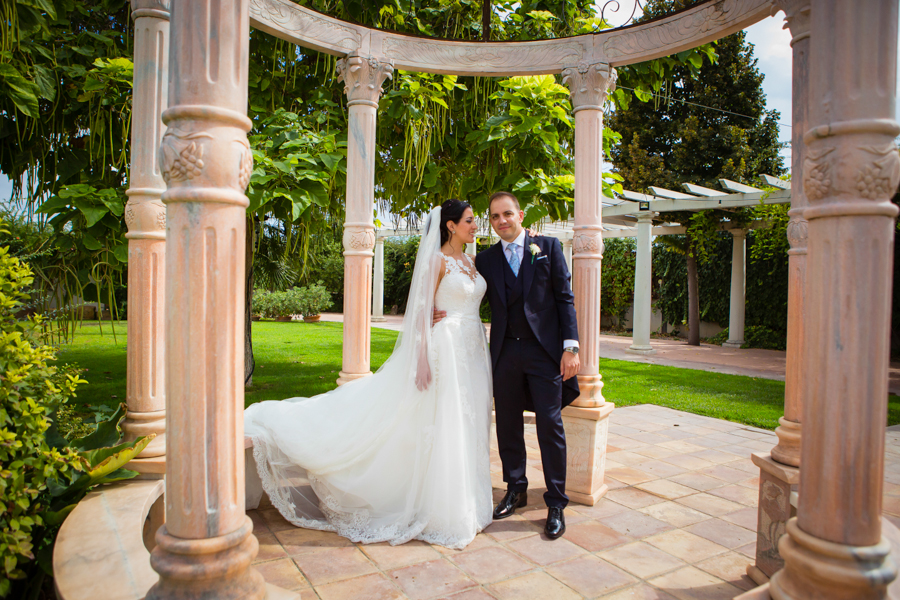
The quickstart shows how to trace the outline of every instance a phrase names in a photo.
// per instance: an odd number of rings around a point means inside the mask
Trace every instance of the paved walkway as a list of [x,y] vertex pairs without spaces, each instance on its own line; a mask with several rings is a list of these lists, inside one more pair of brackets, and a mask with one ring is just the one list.
[[[272,583],[301,592],[303,599],[340,600],[346,599],[569,600],[602,598],[606,600],[713,600],[731,598],[754,586],[744,571],[755,555],[759,471],[748,458],[753,451],[767,451],[776,443],[772,432],[650,405],[616,408],[611,417],[606,472],[609,491],[594,508],[573,504],[566,510],[567,532],[563,538],[551,542],[542,533],[545,516],[540,458],[533,426],[528,426],[526,438],[529,455],[530,504],[513,517],[492,524],[462,552],[416,542],[394,547],[386,544],[358,545],[334,534],[294,528],[272,508],[250,512],[261,547],[255,567]],[[900,431],[887,430],[884,509],[886,517],[900,525]],[[492,475],[495,499],[503,494],[495,442],[492,446]]]
[[[785,381],[786,352],[773,350],[751,349],[734,349],[708,344],[697,346],[689,346],[683,340],[669,339],[651,339],[651,345],[657,352],[652,355],[637,355],[626,352],[632,341],[631,337],[611,335],[600,335],[600,356],[603,358],[662,365],[735,375],[740,375]],[[889,371],[889,392],[900,396],[900,363],[891,363]],[[372,323],[373,327],[400,331],[403,315],[385,315],[386,322]],[[342,322],[343,316],[338,313],[323,313],[322,321]]]

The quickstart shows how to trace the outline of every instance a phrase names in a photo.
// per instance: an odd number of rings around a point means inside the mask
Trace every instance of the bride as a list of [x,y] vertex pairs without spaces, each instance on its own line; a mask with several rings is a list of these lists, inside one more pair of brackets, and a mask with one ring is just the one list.
[[[492,391],[490,361],[479,309],[487,285],[463,250],[465,243],[473,243],[477,227],[470,204],[451,199],[429,214],[418,251],[403,328],[390,359],[372,376],[353,381],[320,396],[256,403],[245,410],[245,435],[253,440],[253,454],[262,487],[281,514],[295,526],[335,532],[355,542],[400,544],[415,539],[460,550],[493,520],[489,455]],[[448,316],[432,327],[432,309],[445,310]]]

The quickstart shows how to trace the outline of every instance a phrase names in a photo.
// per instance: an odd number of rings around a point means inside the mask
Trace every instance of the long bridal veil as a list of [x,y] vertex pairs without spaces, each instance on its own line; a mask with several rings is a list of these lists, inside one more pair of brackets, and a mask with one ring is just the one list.
[[[426,490],[426,474],[433,441],[437,393],[434,383],[424,390],[416,389],[416,367],[420,353],[426,352],[432,373],[436,373],[431,322],[436,282],[440,271],[440,208],[433,209],[428,216],[418,250],[403,327],[391,356],[374,375],[347,383],[330,392],[310,398],[298,398],[254,404],[245,410],[245,436],[253,440],[253,454],[261,483],[273,504],[291,523],[303,527],[335,531],[355,541],[400,543],[419,536],[428,524],[417,509]],[[253,465],[248,465],[248,481],[251,481]]]

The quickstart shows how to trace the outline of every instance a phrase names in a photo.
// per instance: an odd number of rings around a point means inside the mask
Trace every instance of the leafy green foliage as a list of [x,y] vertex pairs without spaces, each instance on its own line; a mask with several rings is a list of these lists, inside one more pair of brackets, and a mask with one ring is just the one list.
[[39,319],[22,322],[14,318],[27,296],[23,290],[33,283],[30,269],[8,253],[8,248],[0,246],[0,556],[2,560],[0,571],[0,596],[6,596],[12,589],[11,580],[23,580],[31,569],[36,553],[44,546],[45,518],[50,502],[48,486],[54,478],[66,475],[79,467],[72,452],[55,450],[46,443],[45,434],[50,425],[49,415],[73,395],[78,384],[83,382],[74,374],[49,365],[56,358],[53,349],[41,343]]
[[[747,238],[748,249],[746,271],[745,341],[752,327],[763,328],[782,340],[781,346],[786,338],[787,314],[788,258],[786,253],[770,255],[754,251],[760,231],[752,229]],[[731,234],[720,233],[714,239],[709,260],[698,267],[700,288],[699,304],[700,320],[727,326],[729,318],[732,246]],[[687,321],[688,299],[685,255],[672,251],[658,239],[653,248],[653,274],[655,305],[667,322],[677,324]],[[765,347],[775,347],[780,344],[766,342]],[[679,236],[665,236],[673,239]]]
[[622,323],[628,310],[633,305],[634,293],[636,258],[636,238],[609,238],[604,240],[603,265],[601,276],[601,309],[603,314],[617,318],[619,323]]
[[265,290],[257,290],[253,298],[253,313],[266,318],[286,317],[299,314],[305,317],[317,315],[331,306],[331,296],[327,289],[320,282],[309,286],[292,288],[288,290],[272,292]]

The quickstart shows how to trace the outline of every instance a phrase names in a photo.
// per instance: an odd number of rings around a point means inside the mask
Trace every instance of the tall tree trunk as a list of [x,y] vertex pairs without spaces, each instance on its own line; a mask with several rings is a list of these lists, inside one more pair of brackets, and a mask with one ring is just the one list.
[[247,231],[245,249],[245,307],[244,350],[245,356],[244,367],[245,387],[252,386],[252,378],[255,366],[252,343],[252,307],[253,285],[253,260],[257,234],[256,222],[252,216],[247,218]]
[[490,41],[491,15],[492,11],[492,4],[491,0],[484,0],[482,9],[482,26],[483,34],[482,38],[484,42]]
[[689,240],[687,246],[686,260],[688,279],[688,299],[689,303],[688,312],[688,345],[700,346],[699,285],[697,262],[693,249],[693,243]]

